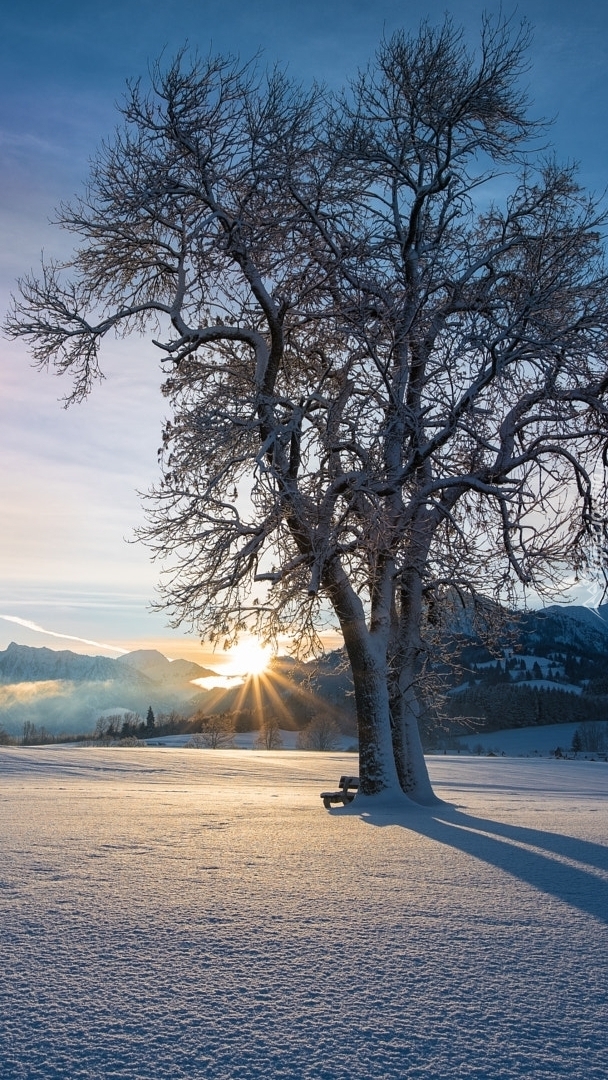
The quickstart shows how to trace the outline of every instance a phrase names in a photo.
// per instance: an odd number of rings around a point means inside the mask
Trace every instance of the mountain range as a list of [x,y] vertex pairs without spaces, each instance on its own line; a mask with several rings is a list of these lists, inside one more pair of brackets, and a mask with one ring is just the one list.
[[192,707],[202,692],[192,681],[213,676],[215,672],[186,660],[169,661],[162,653],[154,650],[138,650],[114,659],[103,656],[88,656],[62,650],[24,646],[12,642],[4,652],[0,652],[0,725],[10,734],[19,733],[25,721],[46,727],[49,732],[92,731],[100,714],[127,709],[145,716],[148,706],[156,713]]
[[[301,726],[321,710],[334,717],[345,730],[352,728],[354,713],[350,675],[340,650],[303,665],[284,656],[273,660],[263,681],[248,680],[231,688],[202,689],[198,681],[218,674],[186,659],[169,660],[157,650],[135,650],[116,659],[12,644],[0,654],[0,727],[10,734],[19,735],[25,722],[45,727],[50,733],[93,731],[99,715],[128,710],[144,716],[150,706],[157,715],[176,710],[188,717],[200,709],[205,712],[231,711],[256,718],[271,713],[279,717],[283,726]],[[595,710],[603,708],[604,695],[608,717],[608,604],[593,611],[582,606],[556,606],[520,613],[514,619],[505,650],[492,653],[473,634],[461,629],[454,657],[456,674],[443,672],[451,689],[445,715],[459,716],[468,713],[501,727],[501,699],[506,712],[531,710],[531,704],[521,708],[533,690],[550,690],[571,703],[573,694],[585,694],[589,707],[594,693]]]

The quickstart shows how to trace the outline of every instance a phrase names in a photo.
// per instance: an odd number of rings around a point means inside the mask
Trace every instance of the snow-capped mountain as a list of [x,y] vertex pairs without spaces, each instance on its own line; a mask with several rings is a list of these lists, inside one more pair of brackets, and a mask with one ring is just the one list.
[[118,659],[77,654],[70,651],[24,646],[12,642],[0,656],[0,725],[10,734],[19,734],[25,721],[44,726],[51,732],[91,731],[100,714],[112,710],[126,709],[144,716],[150,705],[156,713],[178,708],[187,712],[200,700],[201,690],[192,680],[214,674],[207,669],[185,660],[171,662],[158,651],[140,650],[126,654]]
[[538,645],[547,644],[557,649],[561,646],[580,650],[584,654],[592,654],[603,656],[608,654],[608,604],[593,610],[583,606],[563,606],[553,605],[543,609],[527,613],[521,616],[521,628],[528,641],[534,642]]
[[0,683],[36,682],[46,680],[97,681],[113,680],[122,676],[122,670],[116,667],[116,660],[103,656],[92,656],[76,654],[68,650],[54,650],[46,647],[38,648],[20,645],[12,641],[5,651],[0,653]]

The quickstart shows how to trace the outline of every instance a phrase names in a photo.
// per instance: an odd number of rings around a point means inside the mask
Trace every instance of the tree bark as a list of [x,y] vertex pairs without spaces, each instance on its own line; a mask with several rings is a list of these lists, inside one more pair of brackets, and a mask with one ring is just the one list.
[[428,518],[425,527],[417,530],[410,551],[410,570],[404,574],[401,582],[399,612],[393,607],[392,617],[391,656],[388,668],[392,736],[395,762],[402,790],[415,802],[430,806],[439,802],[432,789],[424,756],[419,731],[420,705],[416,685],[416,676],[420,653],[423,647],[420,632],[423,608],[422,583],[422,569],[428,556],[432,532]]
[[404,668],[399,672],[397,690],[391,697],[392,736],[395,761],[401,787],[405,794],[415,802],[425,805],[432,805],[440,802],[432,788],[423,752],[418,726],[420,707],[414,684],[414,672]]
[[361,635],[349,635],[350,639],[347,650],[352,670],[358,726],[360,773],[360,791],[365,795],[375,795],[388,790],[398,793],[401,788],[394,758],[392,739],[386,662],[379,649],[374,649],[371,643],[364,643]]

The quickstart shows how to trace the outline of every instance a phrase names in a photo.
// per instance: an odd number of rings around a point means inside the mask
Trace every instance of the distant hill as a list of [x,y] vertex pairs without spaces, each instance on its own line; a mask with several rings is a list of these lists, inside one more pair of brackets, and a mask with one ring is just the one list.
[[521,635],[522,643],[526,640],[534,642],[535,647],[553,650],[563,647],[568,651],[575,651],[587,656],[606,657],[608,653],[608,605],[603,605],[597,609],[591,609],[581,606],[561,606],[553,605],[544,609],[525,613],[520,616]]
[[[579,723],[585,719],[608,720],[608,604],[595,611],[581,606],[552,606],[541,610],[521,613],[514,620],[508,645],[491,653],[481,642],[472,638],[463,644],[458,658],[460,666],[443,709],[444,718],[452,721],[452,731],[491,731],[511,727],[560,723]],[[433,717],[427,720],[427,742],[432,740],[431,730]]]
[[123,655],[110,662],[136,670],[156,682],[166,684],[172,683],[179,684],[187,683],[195,679],[216,676],[216,672],[184,659],[168,660],[159,650],[136,650]]

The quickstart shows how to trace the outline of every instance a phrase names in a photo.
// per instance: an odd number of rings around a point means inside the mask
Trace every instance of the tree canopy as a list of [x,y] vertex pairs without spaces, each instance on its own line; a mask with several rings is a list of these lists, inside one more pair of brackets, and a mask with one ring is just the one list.
[[220,642],[250,628],[267,639],[288,633],[299,651],[315,649],[330,610],[339,624],[353,672],[359,729],[362,796],[400,789],[416,802],[433,800],[418,736],[418,682],[431,626],[451,598],[479,595],[508,601],[525,589],[552,590],[584,557],[584,535],[603,529],[605,488],[596,478],[607,460],[608,294],[603,255],[604,211],[578,186],[575,170],[539,150],[540,126],[530,119],[522,81],[526,66],[528,28],[486,18],[474,52],[451,21],[383,39],[373,60],[341,95],[295,86],[280,69],[267,73],[229,58],[189,59],[184,52],[166,69],[156,66],[149,89],[133,82],[122,107],[123,126],[99,151],[83,198],[61,208],[57,220],[78,239],[73,259],[23,279],[8,331],[29,340],[35,361],[72,373],[74,402],[85,396],[100,373],[99,350],[108,333],[151,332],[162,355],[171,417],[164,430],[163,479],[151,497],[147,540],[164,562],[164,600],[176,624],[187,620],[204,636]]

